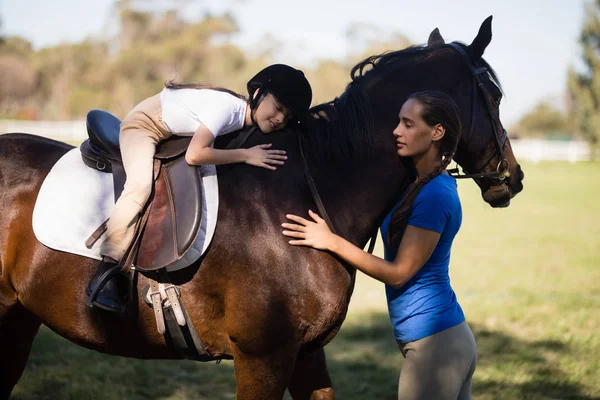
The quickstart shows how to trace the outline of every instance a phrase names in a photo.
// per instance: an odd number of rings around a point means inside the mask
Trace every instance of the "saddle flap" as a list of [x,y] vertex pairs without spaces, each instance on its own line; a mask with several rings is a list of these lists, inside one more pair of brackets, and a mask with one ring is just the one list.
[[197,236],[201,226],[203,205],[200,169],[187,164],[184,157],[180,157],[171,162],[163,164],[156,180],[154,195],[150,204],[148,220],[142,234],[136,264],[139,269],[146,270],[155,270],[165,267],[181,258],[192,246]]
[[[32,217],[32,227],[36,238],[48,248],[97,260],[101,259],[100,250],[107,235],[99,235],[93,244],[86,246],[86,241],[111,215],[115,203],[114,196],[115,192],[112,175],[87,166],[82,161],[82,156],[79,148],[72,148],[54,166],[45,179],[38,194]],[[200,227],[192,244],[182,257],[167,267],[167,271],[176,271],[192,265],[205,254],[215,234],[219,203],[217,174],[214,165],[197,167],[197,172],[201,177],[201,189],[191,189],[189,185],[182,186],[192,198],[195,191],[203,193],[195,209],[199,210],[202,201],[201,217],[191,213],[190,222],[200,220]],[[178,237],[186,237],[182,233],[186,228],[181,224],[176,225],[180,229]],[[189,237],[193,237],[195,229],[189,229]],[[183,239],[181,249],[186,246]]]

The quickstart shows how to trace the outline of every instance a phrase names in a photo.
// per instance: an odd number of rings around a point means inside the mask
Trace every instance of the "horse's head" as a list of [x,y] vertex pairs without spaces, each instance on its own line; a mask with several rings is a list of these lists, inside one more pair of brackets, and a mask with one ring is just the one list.
[[313,143],[312,150],[318,152],[326,148],[329,163],[338,165],[342,159],[351,160],[345,164],[347,168],[357,167],[360,163],[346,155],[377,147],[374,158],[382,168],[400,168],[396,154],[395,139],[392,132],[398,121],[399,110],[408,97],[415,92],[426,90],[440,90],[450,95],[460,108],[463,131],[454,159],[467,175],[455,176],[473,178],[481,189],[483,199],[493,207],[504,207],[509,205],[510,199],[522,190],[523,173],[512,151],[509,139],[499,117],[499,106],[502,94],[499,82],[493,70],[482,57],[485,49],[491,41],[491,16],[482,23],[478,34],[469,46],[455,42],[446,44],[437,29],[433,31],[426,46],[415,46],[402,50],[371,56],[356,65],[351,72],[352,81],[340,97],[331,102],[317,106],[313,110],[324,110],[332,122],[320,122],[321,130],[306,139]]
[[483,199],[494,207],[507,206],[513,196],[522,190],[523,173],[513,153],[504,128],[499,117],[499,106],[502,94],[498,80],[493,70],[481,56],[491,40],[491,16],[483,22],[477,36],[469,46],[455,42],[446,44],[437,29],[432,32],[427,46],[415,46],[402,50],[369,57],[354,67],[352,71],[352,81],[342,96],[334,101],[332,107],[339,111],[347,125],[340,124],[342,132],[364,131],[370,133],[375,142],[383,143],[380,151],[395,152],[395,140],[391,132],[397,124],[399,110],[410,94],[424,90],[438,90],[448,93],[455,101],[460,109],[463,129],[461,140],[454,158],[468,176],[473,178],[481,188]]
[[499,117],[499,107],[502,96],[502,91],[495,73],[482,57],[485,49],[491,41],[491,16],[482,23],[478,34],[469,46],[456,43],[445,44],[438,30],[434,30],[430,36],[428,45],[434,47],[443,45],[445,50],[439,54],[441,64],[443,59],[444,68],[455,68],[456,79],[457,84],[447,90],[453,97],[461,109],[463,124],[463,135],[454,159],[462,166],[465,175],[460,175],[456,172],[457,177],[472,177],[481,188],[483,199],[493,207],[501,207],[508,206],[511,198],[523,189],[522,182],[524,175],[512,151],[509,139]]

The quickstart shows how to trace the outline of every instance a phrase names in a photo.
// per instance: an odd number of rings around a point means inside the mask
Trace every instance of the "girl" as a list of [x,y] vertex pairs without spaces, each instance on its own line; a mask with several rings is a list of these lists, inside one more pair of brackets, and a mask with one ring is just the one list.
[[[222,164],[243,162],[273,171],[286,160],[285,151],[270,149],[270,144],[260,145],[247,149],[222,150],[213,148],[212,144],[217,136],[229,133],[251,125],[256,125],[264,133],[269,133],[282,129],[292,119],[301,120],[307,114],[312,98],[311,86],[301,71],[282,64],[275,64],[265,68],[250,80],[247,85],[249,99],[223,88],[201,85],[168,83],[161,93],[144,100],[129,113],[121,124],[119,140],[123,164],[127,177],[124,190],[116,203],[107,227],[107,236],[101,247],[102,260],[95,275],[87,289],[88,295],[93,296],[92,304],[100,309],[122,313],[127,300],[125,296],[128,282],[126,275],[119,274],[107,279],[117,271],[117,266],[132,240],[140,214],[151,193],[153,181],[153,158],[158,144],[173,135],[193,136],[186,153],[186,160],[190,165]],[[105,280],[106,284],[98,290]]]
[[458,107],[448,95],[436,91],[425,91],[412,94],[400,109],[400,122],[393,132],[396,139],[398,155],[412,158],[418,177],[407,191],[405,196],[386,218],[381,227],[384,244],[384,259],[371,255],[331,232],[323,219],[309,209],[313,222],[292,214],[286,217],[296,223],[283,223],[284,235],[293,238],[289,243],[293,245],[304,245],[335,253],[368,275],[386,284],[386,291],[389,313],[397,343],[405,359],[399,381],[398,399],[470,399],[471,383],[477,360],[475,340],[450,285],[448,270],[452,242],[460,227],[462,215],[455,179],[447,174],[446,169],[456,150],[461,132],[461,126]]

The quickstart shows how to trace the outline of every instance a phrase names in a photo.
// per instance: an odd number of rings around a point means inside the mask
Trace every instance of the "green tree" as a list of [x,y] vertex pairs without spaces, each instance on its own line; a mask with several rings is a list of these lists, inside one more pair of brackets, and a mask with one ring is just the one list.
[[[232,14],[215,15],[205,14],[192,22],[189,18],[183,18],[180,5],[202,0],[115,0],[110,21],[116,21],[118,33],[114,35],[107,30],[105,37],[88,38],[78,43],[67,43],[35,50],[28,41],[17,37],[7,37],[0,45],[0,117],[36,118],[49,120],[83,118],[89,109],[104,109],[122,118],[141,100],[160,91],[166,81],[208,83],[223,86],[241,93],[246,93],[246,81],[267,64],[276,62],[282,43],[273,37],[262,40],[256,52],[236,46],[231,39],[240,30]],[[313,104],[328,101],[342,93],[350,78],[349,71],[356,62],[369,55],[406,47],[410,42],[401,34],[382,30],[374,26],[356,24],[350,28],[348,35],[352,50],[345,60],[318,60],[313,67],[297,66],[305,71],[313,87]],[[229,3],[240,0],[221,0]]]
[[568,75],[568,88],[573,100],[573,110],[582,136],[596,151],[600,146],[600,0],[596,0],[586,4],[586,15],[579,39],[583,54],[582,59],[584,71],[577,71],[571,66]]
[[575,135],[574,129],[568,116],[549,103],[544,101],[537,104],[532,110],[522,117],[515,128],[519,136],[526,137],[562,137],[567,136],[571,137]]
[[0,42],[0,115],[11,117],[28,117],[35,116],[35,110],[30,98],[35,91],[37,79],[35,69],[30,65],[30,61],[33,51],[30,43],[22,38],[14,37],[4,37]]
[[5,37],[4,36],[1,27],[2,29],[2,16],[0,13],[0,44],[1,44],[5,41]]

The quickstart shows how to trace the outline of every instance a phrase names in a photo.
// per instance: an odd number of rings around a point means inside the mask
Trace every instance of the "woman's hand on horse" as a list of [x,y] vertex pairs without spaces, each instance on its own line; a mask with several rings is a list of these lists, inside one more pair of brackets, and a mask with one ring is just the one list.
[[336,237],[330,230],[325,220],[315,213],[310,210],[308,212],[313,221],[308,220],[298,216],[290,214],[285,216],[296,223],[283,223],[282,226],[285,230],[282,232],[284,235],[294,239],[289,241],[289,244],[296,245],[309,246],[321,250],[331,250]]
[[263,144],[252,147],[246,150],[246,158],[245,163],[251,165],[273,170],[277,168],[272,165],[283,165],[285,160],[287,160],[286,152],[283,150],[268,150],[273,144]]

